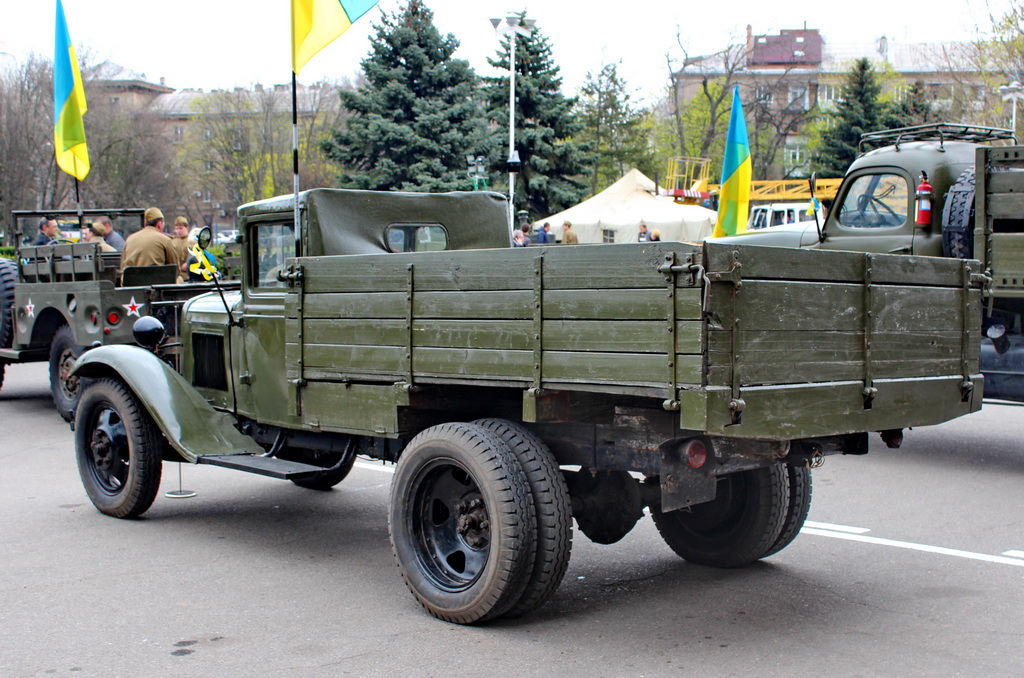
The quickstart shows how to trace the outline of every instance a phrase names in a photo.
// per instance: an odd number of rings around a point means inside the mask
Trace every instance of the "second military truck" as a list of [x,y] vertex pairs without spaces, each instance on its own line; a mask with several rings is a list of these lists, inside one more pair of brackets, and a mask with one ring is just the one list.
[[73,371],[89,379],[74,421],[76,452],[84,488],[100,512],[128,519],[149,509],[158,492],[163,460],[208,464],[285,479],[305,488],[326,490],[345,479],[357,454],[398,463],[390,495],[389,533],[401,576],[422,607],[441,619],[464,624],[529,613],[554,594],[567,568],[574,518],[581,532],[598,543],[615,543],[634,526],[647,506],[666,544],[687,561],[718,567],[739,567],[776,553],[796,538],[811,503],[810,468],[830,454],[865,454],[870,431],[897,447],[906,427],[938,423],[979,409],[983,392],[978,357],[981,282],[973,261],[674,242],[512,248],[506,201],[496,193],[410,194],[318,189],[301,193],[298,229],[292,196],[249,204],[239,210],[243,255],[241,290],[185,301],[180,322],[180,372],[162,358],[167,349],[155,319],[141,319],[136,329],[142,347],[108,346],[88,350]]

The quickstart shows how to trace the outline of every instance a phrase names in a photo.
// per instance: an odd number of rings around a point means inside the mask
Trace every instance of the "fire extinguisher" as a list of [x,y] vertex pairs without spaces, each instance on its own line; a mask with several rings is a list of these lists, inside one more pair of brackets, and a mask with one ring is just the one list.
[[933,188],[928,182],[927,172],[921,171],[920,182],[916,189],[916,199],[917,203],[915,224],[921,226],[926,226],[931,224],[933,196]]

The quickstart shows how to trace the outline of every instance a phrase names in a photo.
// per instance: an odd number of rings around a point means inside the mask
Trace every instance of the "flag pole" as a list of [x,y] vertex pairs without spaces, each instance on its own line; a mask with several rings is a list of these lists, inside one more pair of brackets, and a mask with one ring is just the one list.
[[76,175],[75,180],[75,195],[77,207],[78,223],[80,232],[84,227],[84,217],[79,190],[79,180]]
[[299,197],[300,187],[299,164],[298,128],[297,121],[297,78],[293,69],[292,74],[292,127],[293,149],[293,175],[294,197],[294,233],[296,245],[296,256],[300,255],[299,247],[300,241],[300,201]]

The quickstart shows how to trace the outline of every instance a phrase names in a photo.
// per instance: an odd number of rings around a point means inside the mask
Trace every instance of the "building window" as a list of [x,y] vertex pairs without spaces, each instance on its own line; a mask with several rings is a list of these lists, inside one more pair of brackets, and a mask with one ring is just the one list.
[[184,127],[179,125],[175,125],[172,130],[173,136],[172,143],[177,144],[181,143],[183,139],[184,135]]
[[203,202],[208,203],[212,202],[213,198],[212,191],[208,189],[203,190]]
[[614,230],[610,229],[602,229],[602,243],[615,243],[615,234]]
[[808,86],[804,84],[802,85],[793,85],[789,86],[788,97],[788,103],[787,107],[791,110],[805,110],[809,107],[808,100]]
[[773,92],[771,87],[765,86],[758,86],[755,92],[756,102],[764,106],[770,106],[773,102]]

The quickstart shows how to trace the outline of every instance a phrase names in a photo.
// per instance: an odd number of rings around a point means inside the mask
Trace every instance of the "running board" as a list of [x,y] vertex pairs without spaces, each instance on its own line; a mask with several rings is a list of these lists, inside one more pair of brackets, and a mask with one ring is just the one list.
[[197,457],[197,463],[217,466],[285,480],[299,479],[317,472],[324,471],[323,467],[295,462],[272,457],[256,456],[248,454],[234,454],[230,455],[206,455]]

